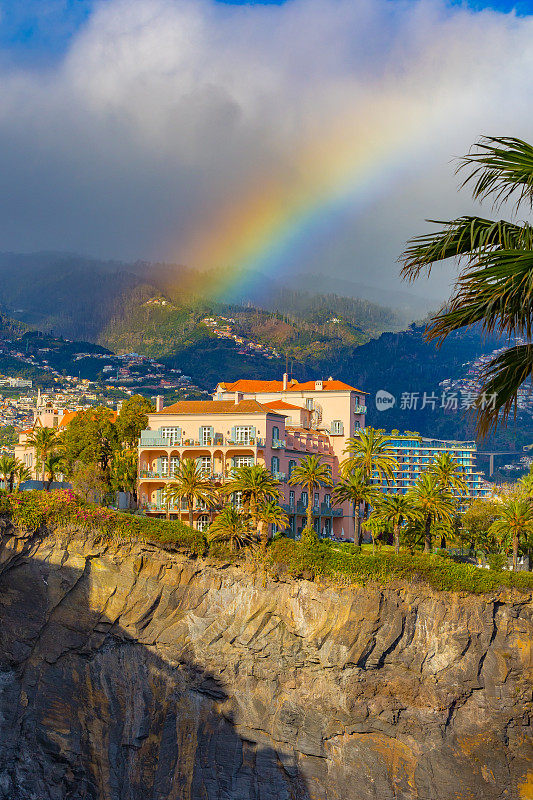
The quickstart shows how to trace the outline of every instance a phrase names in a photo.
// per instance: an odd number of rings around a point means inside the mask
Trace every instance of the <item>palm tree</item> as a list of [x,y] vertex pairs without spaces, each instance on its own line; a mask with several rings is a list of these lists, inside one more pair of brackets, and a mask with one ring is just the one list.
[[[451,333],[477,323],[488,333],[496,331],[509,336],[521,338],[524,342],[508,348],[489,363],[484,372],[484,382],[477,405],[477,430],[482,436],[497,425],[500,412],[505,420],[516,402],[518,389],[533,372],[533,347],[532,343],[533,295],[531,288],[533,269],[533,227],[528,221],[520,224],[501,219],[497,221],[476,216],[462,216],[448,222],[429,220],[440,227],[439,231],[411,238],[402,256],[404,278],[414,280],[423,271],[429,273],[434,264],[453,258],[459,262],[461,269],[451,300],[432,319],[426,330],[426,338],[441,343]],[[471,184],[473,198],[479,201],[490,199],[497,208],[510,199],[516,200],[515,210],[523,203],[530,208],[533,201],[533,147],[520,139],[509,137],[483,137],[471,152],[459,162],[458,171],[465,168],[468,173],[460,188]],[[486,398],[494,398],[495,402],[486,402]]]
[[249,518],[241,514],[232,506],[230,505],[223,508],[211,524],[208,530],[207,537],[209,542],[229,542],[231,549],[236,551],[253,544],[257,541],[257,533],[250,526]]
[[[259,463],[236,468],[233,472],[231,480],[225,485],[223,490],[225,494],[241,493],[245,510],[250,516],[255,530],[259,530],[258,506],[270,500],[278,500],[280,495],[279,488],[279,483],[268,469]],[[261,541],[264,549],[268,541],[268,533],[261,529]]]
[[490,531],[499,538],[502,542],[511,536],[513,557],[513,568],[516,572],[519,545],[521,539],[524,539],[533,534],[533,508],[527,501],[513,499],[503,506],[500,511],[499,517],[491,526]]
[[57,453],[50,452],[46,457],[44,462],[44,466],[46,477],[43,487],[46,492],[50,491],[51,485],[55,479],[56,473],[61,470],[63,463],[63,456]]
[[468,485],[459,467],[457,460],[452,457],[450,453],[444,452],[439,455],[432,463],[429,469],[437,478],[441,485],[453,493],[468,494]]
[[411,498],[406,495],[400,494],[394,494],[392,495],[382,495],[376,504],[374,512],[369,519],[374,516],[387,522],[393,529],[395,552],[399,554],[400,538],[400,530],[403,523],[409,521],[414,521],[421,518],[420,512],[413,504]]
[[355,437],[348,439],[345,451],[349,456],[342,462],[342,469],[344,473],[355,470],[362,470],[369,480],[377,480],[381,483],[390,479],[398,468],[398,463],[393,450],[388,446],[392,438],[379,431],[370,427],[358,433]]
[[257,508],[257,515],[260,525],[275,525],[278,530],[284,530],[287,526],[289,522],[288,516],[275,499],[269,499],[259,504]]
[[178,500],[185,499],[188,507],[189,521],[189,526],[193,528],[193,513],[194,503],[203,502],[209,507],[215,505],[217,495],[216,488],[212,482],[204,476],[203,471],[194,459],[183,459],[176,470],[174,476],[174,480],[171,484],[167,484],[166,490],[170,499]]
[[308,496],[307,515],[306,528],[313,530],[313,509],[314,493],[322,486],[332,486],[333,482],[330,465],[323,463],[321,456],[311,455],[305,457],[294,467],[288,481],[290,485],[301,485],[307,490]]
[[14,487],[16,487],[16,491],[20,491],[20,486],[22,483],[31,479],[31,473],[29,469],[19,460],[15,459],[16,463],[18,460],[14,473]]
[[0,458],[0,475],[2,475],[6,491],[12,492],[15,474],[17,467],[17,460],[4,454]]
[[363,504],[363,519],[366,519],[368,507],[374,504],[379,497],[379,488],[374,484],[372,484],[364,471],[359,468],[350,472],[345,473],[340,481],[333,490],[332,495],[334,501],[340,503],[348,502],[353,503],[356,522],[355,529],[355,544],[360,545],[361,537],[361,528],[360,505]]
[[35,448],[37,456],[37,464],[42,468],[42,481],[44,486],[46,469],[45,464],[47,456],[56,450],[59,443],[58,431],[52,428],[40,427],[35,427],[26,440],[26,444]]
[[432,543],[431,525],[436,522],[452,522],[454,509],[454,498],[450,491],[441,485],[434,473],[427,471],[420,476],[415,485],[408,491],[406,496],[410,502],[419,509],[424,521],[424,552],[431,553]]

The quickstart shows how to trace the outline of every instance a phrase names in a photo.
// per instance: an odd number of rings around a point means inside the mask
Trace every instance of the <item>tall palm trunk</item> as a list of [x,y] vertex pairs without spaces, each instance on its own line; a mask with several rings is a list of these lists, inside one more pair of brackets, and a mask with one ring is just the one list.
[[518,534],[515,533],[513,536],[513,571],[517,571],[518,549],[519,543],[519,539]]
[[193,502],[194,498],[193,497],[189,495],[187,498],[189,523],[190,528],[193,528]]
[[354,506],[355,530],[355,544],[360,547],[361,541],[361,524],[360,503],[356,503]]
[[430,553],[432,548],[431,525],[431,514],[427,514],[425,524],[424,547],[424,553]]
[[308,529],[313,529],[313,497],[311,487],[309,487],[309,493],[307,511],[307,521],[306,525]]
[[395,553],[399,555],[400,539],[400,522],[396,522],[398,523],[395,523],[393,528]]

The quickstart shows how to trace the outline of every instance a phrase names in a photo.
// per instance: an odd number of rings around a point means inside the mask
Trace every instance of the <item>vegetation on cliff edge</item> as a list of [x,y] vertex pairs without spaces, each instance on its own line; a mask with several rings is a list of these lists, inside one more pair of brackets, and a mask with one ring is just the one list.
[[[382,552],[376,555],[366,554],[354,545],[335,544],[325,540],[320,540],[312,532],[299,542],[283,537],[278,537],[270,543],[265,553],[258,549],[251,554],[256,563],[265,567],[270,573],[294,578],[327,579],[344,584],[363,584],[374,581],[382,584],[397,581],[426,584],[437,590],[460,591],[475,593],[489,592],[504,587],[526,590],[533,590],[533,573],[486,570],[439,555]],[[189,555],[214,557],[239,562],[250,555],[244,556],[214,543],[210,545],[203,534],[178,521],[149,518],[114,511],[85,502],[68,490],[47,493],[37,491],[11,494],[0,493],[0,516],[9,518],[17,528],[32,531],[54,529],[78,530],[93,533],[106,541],[141,541],[183,552]]]

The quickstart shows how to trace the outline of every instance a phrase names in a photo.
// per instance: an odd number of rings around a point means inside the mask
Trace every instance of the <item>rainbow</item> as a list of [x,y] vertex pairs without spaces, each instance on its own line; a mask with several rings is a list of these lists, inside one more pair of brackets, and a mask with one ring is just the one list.
[[438,109],[428,115],[427,99],[411,100],[399,96],[397,92],[384,96],[381,89],[379,99],[367,101],[358,112],[342,116],[329,126],[324,126],[292,153],[290,173],[279,170],[274,174],[256,174],[237,199],[192,231],[187,242],[179,247],[179,261],[201,271],[198,289],[203,294],[229,302],[237,287],[241,296],[260,273],[274,278],[290,271],[294,264],[323,253],[323,266],[327,267],[327,252],[357,214],[362,213],[400,177],[420,155],[421,150],[430,146],[432,127],[440,124],[449,111],[440,104]]

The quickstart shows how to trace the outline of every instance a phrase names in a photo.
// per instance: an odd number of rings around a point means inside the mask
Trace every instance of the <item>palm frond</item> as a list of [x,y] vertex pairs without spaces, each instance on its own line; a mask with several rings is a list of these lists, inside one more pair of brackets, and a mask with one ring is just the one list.
[[494,249],[517,249],[524,250],[533,249],[533,227],[527,223],[519,225],[505,220],[495,221],[475,216],[464,216],[451,221],[426,220],[430,223],[444,226],[439,231],[414,237],[409,240],[400,260],[403,264],[401,275],[411,282],[424,270],[428,276],[434,263],[452,258],[465,258],[472,260]]
[[460,160],[457,172],[471,168],[470,173],[462,183],[461,188],[473,183],[472,197],[481,201],[492,195],[495,206],[501,205],[518,192],[517,207],[525,198],[531,205],[533,201],[533,147],[524,141],[514,137],[482,137],[471,152]]
[[524,344],[513,346],[489,362],[482,373],[483,385],[481,391],[485,398],[495,397],[495,404],[488,403],[484,409],[479,403],[476,409],[477,417],[477,431],[480,436],[486,436],[491,429],[495,429],[499,420],[506,420],[512,410],[516,406],[518,389],[533,373],[533,344]]
[[440,343],[452,332],[479,322],[485,332],[504,331],[510,335],[531,335],[531,328],[533,304],[533,249],[528,251],[520,250],[497,250],[482,256],[462,273],[457,283],[454,294],[448,306],[434,317],[427,329],[427,336],[429,340],[435,339]]

